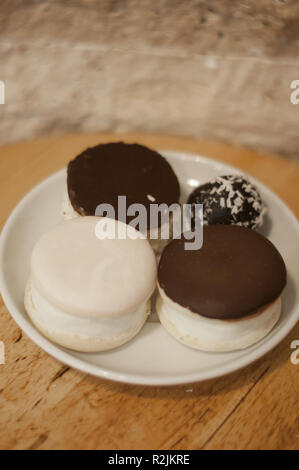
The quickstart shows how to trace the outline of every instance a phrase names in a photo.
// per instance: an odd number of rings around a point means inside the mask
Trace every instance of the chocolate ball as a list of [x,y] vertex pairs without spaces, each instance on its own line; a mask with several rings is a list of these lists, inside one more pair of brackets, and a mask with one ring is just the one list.
[[226,175],[217,177],[209,182],[198,187],[189,195],[188,202],[191,206],[191,219],[192,227],[195,227],[195,220],[200,217],[200,213],[196,209],[195,204],[203,204],[203,225],[220,224],[228,224],[244,226],[245,227],[255,229],[262,225],[264,215],[266,210],[259,193],[255,186],[242,176],[238,175]]

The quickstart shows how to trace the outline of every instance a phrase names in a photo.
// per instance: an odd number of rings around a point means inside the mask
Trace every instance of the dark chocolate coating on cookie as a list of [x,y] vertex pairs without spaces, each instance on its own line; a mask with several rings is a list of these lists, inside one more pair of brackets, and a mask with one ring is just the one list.
[[[178,203],[180,195],[180,189],[177,177],[166,159],[157,152],[138,144],[127,144],[119,142],[97,145],[84,151],[69,163],[67,176],[68,192],[72,207],[81,215],[94,215],[98,205],[103,203],[110,204],[114,207],[117,217],[118,196],[126,196],[126,206],[136,203],[142,204],[148,209],[151,203],[166,204]],[[128,216],[124,222],[129,223],[135,216]],[[149,209],[147,212],[149,229]]]
[[190,310],[206,317],[225,320],[240,318],[254,313],[279,297],[286,283],[286,270],[284,262],[279,252],[271,242],[261,235],[250,229],[234,225],[212,225],[203,227],[203,247],[199,250],[184,250],[185,238],[175,239],[166,247],[161,257],[158,270],[158,280],[160,286],[173,301]]
[[263,220],[263,215],[265,211],[260,195],[255,186],[243,177],[239,175],[227,175],[217,177],[211,181],[196,188],[190,195],[187,202],[192,205],[191,209],[192,225],[194,227],[195,218],[199,216],[196,212],[194,204],[203,204],[203,220],[204,224],[235,224],[255,229],[261,225]]

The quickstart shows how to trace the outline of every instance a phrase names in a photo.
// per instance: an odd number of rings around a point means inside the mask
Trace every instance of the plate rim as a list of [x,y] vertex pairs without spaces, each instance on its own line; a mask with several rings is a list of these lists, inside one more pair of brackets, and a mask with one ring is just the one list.
[[[15,219],[24,205],[44,186],[48,185],[66,171],[63,167],[39,182],[25,194],[13,209],[2,228],[0,242],[0,289],[3,300],[9,313],[17,324],[35,344],[57,360],[69,366],[82,372],[113,381],[137,385],[160,386],[169,386],[199,382],[227,375],[245,367],[262,357],[278,345],[293,328],[299,319],[299,307],[297,306],[285,325],[278,329],[272,338],[249,353],[232,360],[229,364],[217,366],[200,372],[194,372],[183,375],[166,377],[155,375],[146,375],[130,373],[122,373],[97,365],[87,362],[62,349],[43,336],[30,321],[25,318],[15,305],[4,277],[3,262],[5,243]],[[295,214],[279,196],[263,183],[240,168],[210,157],[189,152],[164,149],[158,151],[167,158],[185,160],[217,164],[224,171],[230,171],[247,176],[253,183],[257,183],[260,188],[282,208],[286,211],[299,236],[299,222]]]

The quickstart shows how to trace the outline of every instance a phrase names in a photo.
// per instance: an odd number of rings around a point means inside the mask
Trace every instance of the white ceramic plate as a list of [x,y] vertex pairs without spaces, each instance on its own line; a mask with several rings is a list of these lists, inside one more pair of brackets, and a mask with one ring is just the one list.
[[[147,323],[138,336],[126,344],[114,350],[100,353],[82,353],[70,351],[54,344],[37,331],[27,316],[23,304],[24,287],[29,273],[30,256],[34,245],[41,235],[60,220],[61,203],[65,186],[65,171],[63,170],[51,176],[30,191],[16,207],[9,218],[2,232],[0,254],[0,287],[5,304],[16,322],[33,341],[47,352],[62,362],[81,371],[105,378],[130,383],[153,385],[166,385],[186,383],[204,380],[226,374],[247,365],[265,354],[283,339],[299,319],[299,311],[297,303],[299,288],[299,224],[295,216],[281,200],[266,187],[252,178],[250,178],[258,187],[268,208],[268,216],[262,232],[277,246],[284,258],[288,272],[288,282],[283,297],[283,312],[280,320],[273,330],[261,341],[246,350],[224,353],[209,353],[193,350],[179,343],[158,323]],[[205,157],[168,151],[162,153],[169,160],[180,180],[184,199],[194,187],[218,175],[243,172],[235,168]]]

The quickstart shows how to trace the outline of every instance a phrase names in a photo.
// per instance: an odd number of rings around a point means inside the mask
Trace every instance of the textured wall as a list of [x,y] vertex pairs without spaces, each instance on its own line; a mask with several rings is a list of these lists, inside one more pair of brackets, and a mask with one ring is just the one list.
[[219,139],[299,158],[298,144],[299,128],[299,107],[290,103],[290,82],[299,78],[299,3],[295,0],[210,1],[186,0],[51,0],[0,0],[0,79],[6,84],[6,104],[0,106],[0,143],[30,138],[44,134],[78,131],[112,130],[121,131],[140,130]]

